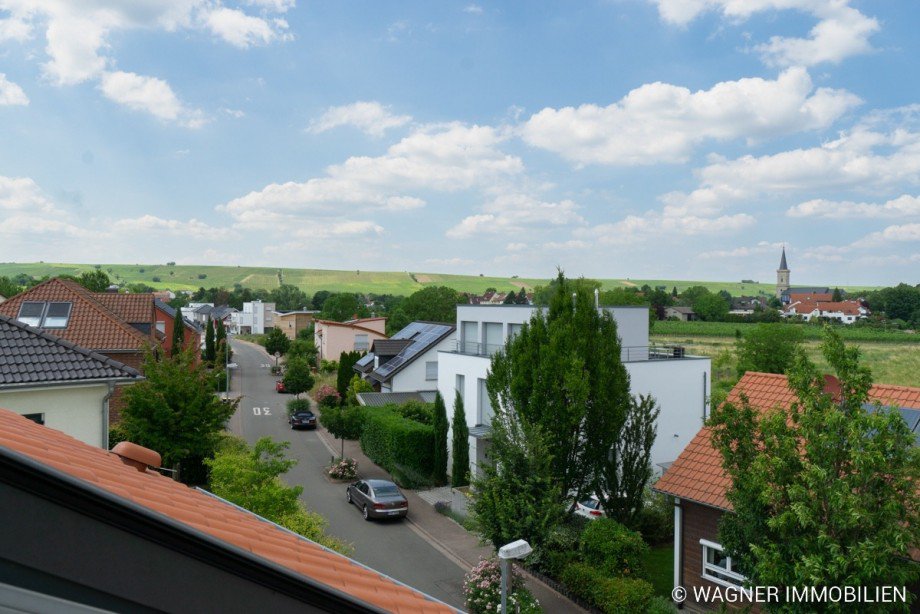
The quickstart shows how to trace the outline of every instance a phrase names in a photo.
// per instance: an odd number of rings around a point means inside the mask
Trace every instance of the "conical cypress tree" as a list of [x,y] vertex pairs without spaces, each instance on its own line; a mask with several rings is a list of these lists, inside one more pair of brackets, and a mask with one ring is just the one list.
[[449,425],[445,405],[440,393],[437,393],[434,404],[434,416],[433,420],[434,440],[434,461],[433,478],[436,484],[442,485],[447,483],[447,463],[448,459],[447,436]]
[[467,426],[462,396],[457,391],[455,399],[452,427],[452,447],[453,457],[451,477],[451,485],[455,487],[466,486],[469,482],[469,431]]
[[216,353],[215,342],[215,337],[214,330],[210,316],[209,316],[206,323],[205,349],[204,360],[209,363],[214,363]]
[[184,324],[181,309],[177,308],[174,319],[170,351],[170,356],[175,356],[182,351],[184,344]]

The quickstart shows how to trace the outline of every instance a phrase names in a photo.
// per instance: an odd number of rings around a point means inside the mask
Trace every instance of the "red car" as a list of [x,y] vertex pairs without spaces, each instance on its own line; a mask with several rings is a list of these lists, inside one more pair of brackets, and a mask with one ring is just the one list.
[[276,392],[281,393],[285,393],[286,391],[285,387],[284,386],[283,380],[277,380],[276,383]]

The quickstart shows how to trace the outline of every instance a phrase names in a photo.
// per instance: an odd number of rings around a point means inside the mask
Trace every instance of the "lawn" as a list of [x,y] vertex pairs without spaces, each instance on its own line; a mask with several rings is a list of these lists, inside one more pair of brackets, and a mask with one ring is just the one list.
[[673,587],[674,572],[673,567],[674,550],[673,541],[659,546],[650,547],[643,560],[647,575],[654,588],[656,595],[670,597]]

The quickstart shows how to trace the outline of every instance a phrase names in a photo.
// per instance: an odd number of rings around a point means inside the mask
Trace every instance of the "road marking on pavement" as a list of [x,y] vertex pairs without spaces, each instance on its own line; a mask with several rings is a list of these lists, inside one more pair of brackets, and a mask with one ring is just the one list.
[[253,414],[256,416],[271,416],[271,407],[253,407]]

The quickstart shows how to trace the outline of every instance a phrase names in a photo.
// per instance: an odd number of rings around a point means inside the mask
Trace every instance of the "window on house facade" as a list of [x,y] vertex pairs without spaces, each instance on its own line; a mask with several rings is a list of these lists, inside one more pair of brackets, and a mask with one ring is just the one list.
[[165,333],[166,324],[165,321],[159,320],[156,323],[156,330],[161,333]]
[[487,425],[491,424],[493,414],[493,410],[486,386],[486,380],[481,378],[478,381],[478,415],[477,424],[483,425]]
[[465,396],[465,376],[462,374],[457,374],[455,380],[455,389],[459,394],[462,401]]
[[68,302],[45,302],[27,301],[22,303],[17,318],[20,321],[31,326],[42,328],[66,328],[71,313],[72,303]]
[[502,328],[502,323],[485,322],[484,325],[484,334],[485,354],[490,355],[502,348],[504,342]]
[[461,343],[460,352],[470,354],[479,354],[478,322],[471,322],[465,321],[461,323]]
[[358,351],[365,351],[369,349],[369,334],[355,334],[355,340],[354,349]]
[[438,376],[438,365],[437,361],[426,361],[425,365],[426,371],[426,381],[437,380]]
[[25,414],[22,416],[40,425],[44,425],[44,413],[32,413],[30,414]]
[[702,577],[718,584],[742,587],[745,577],[734,568],[732,558],[725,554],[721,545],[710,541],[701,539],[703,567]]

